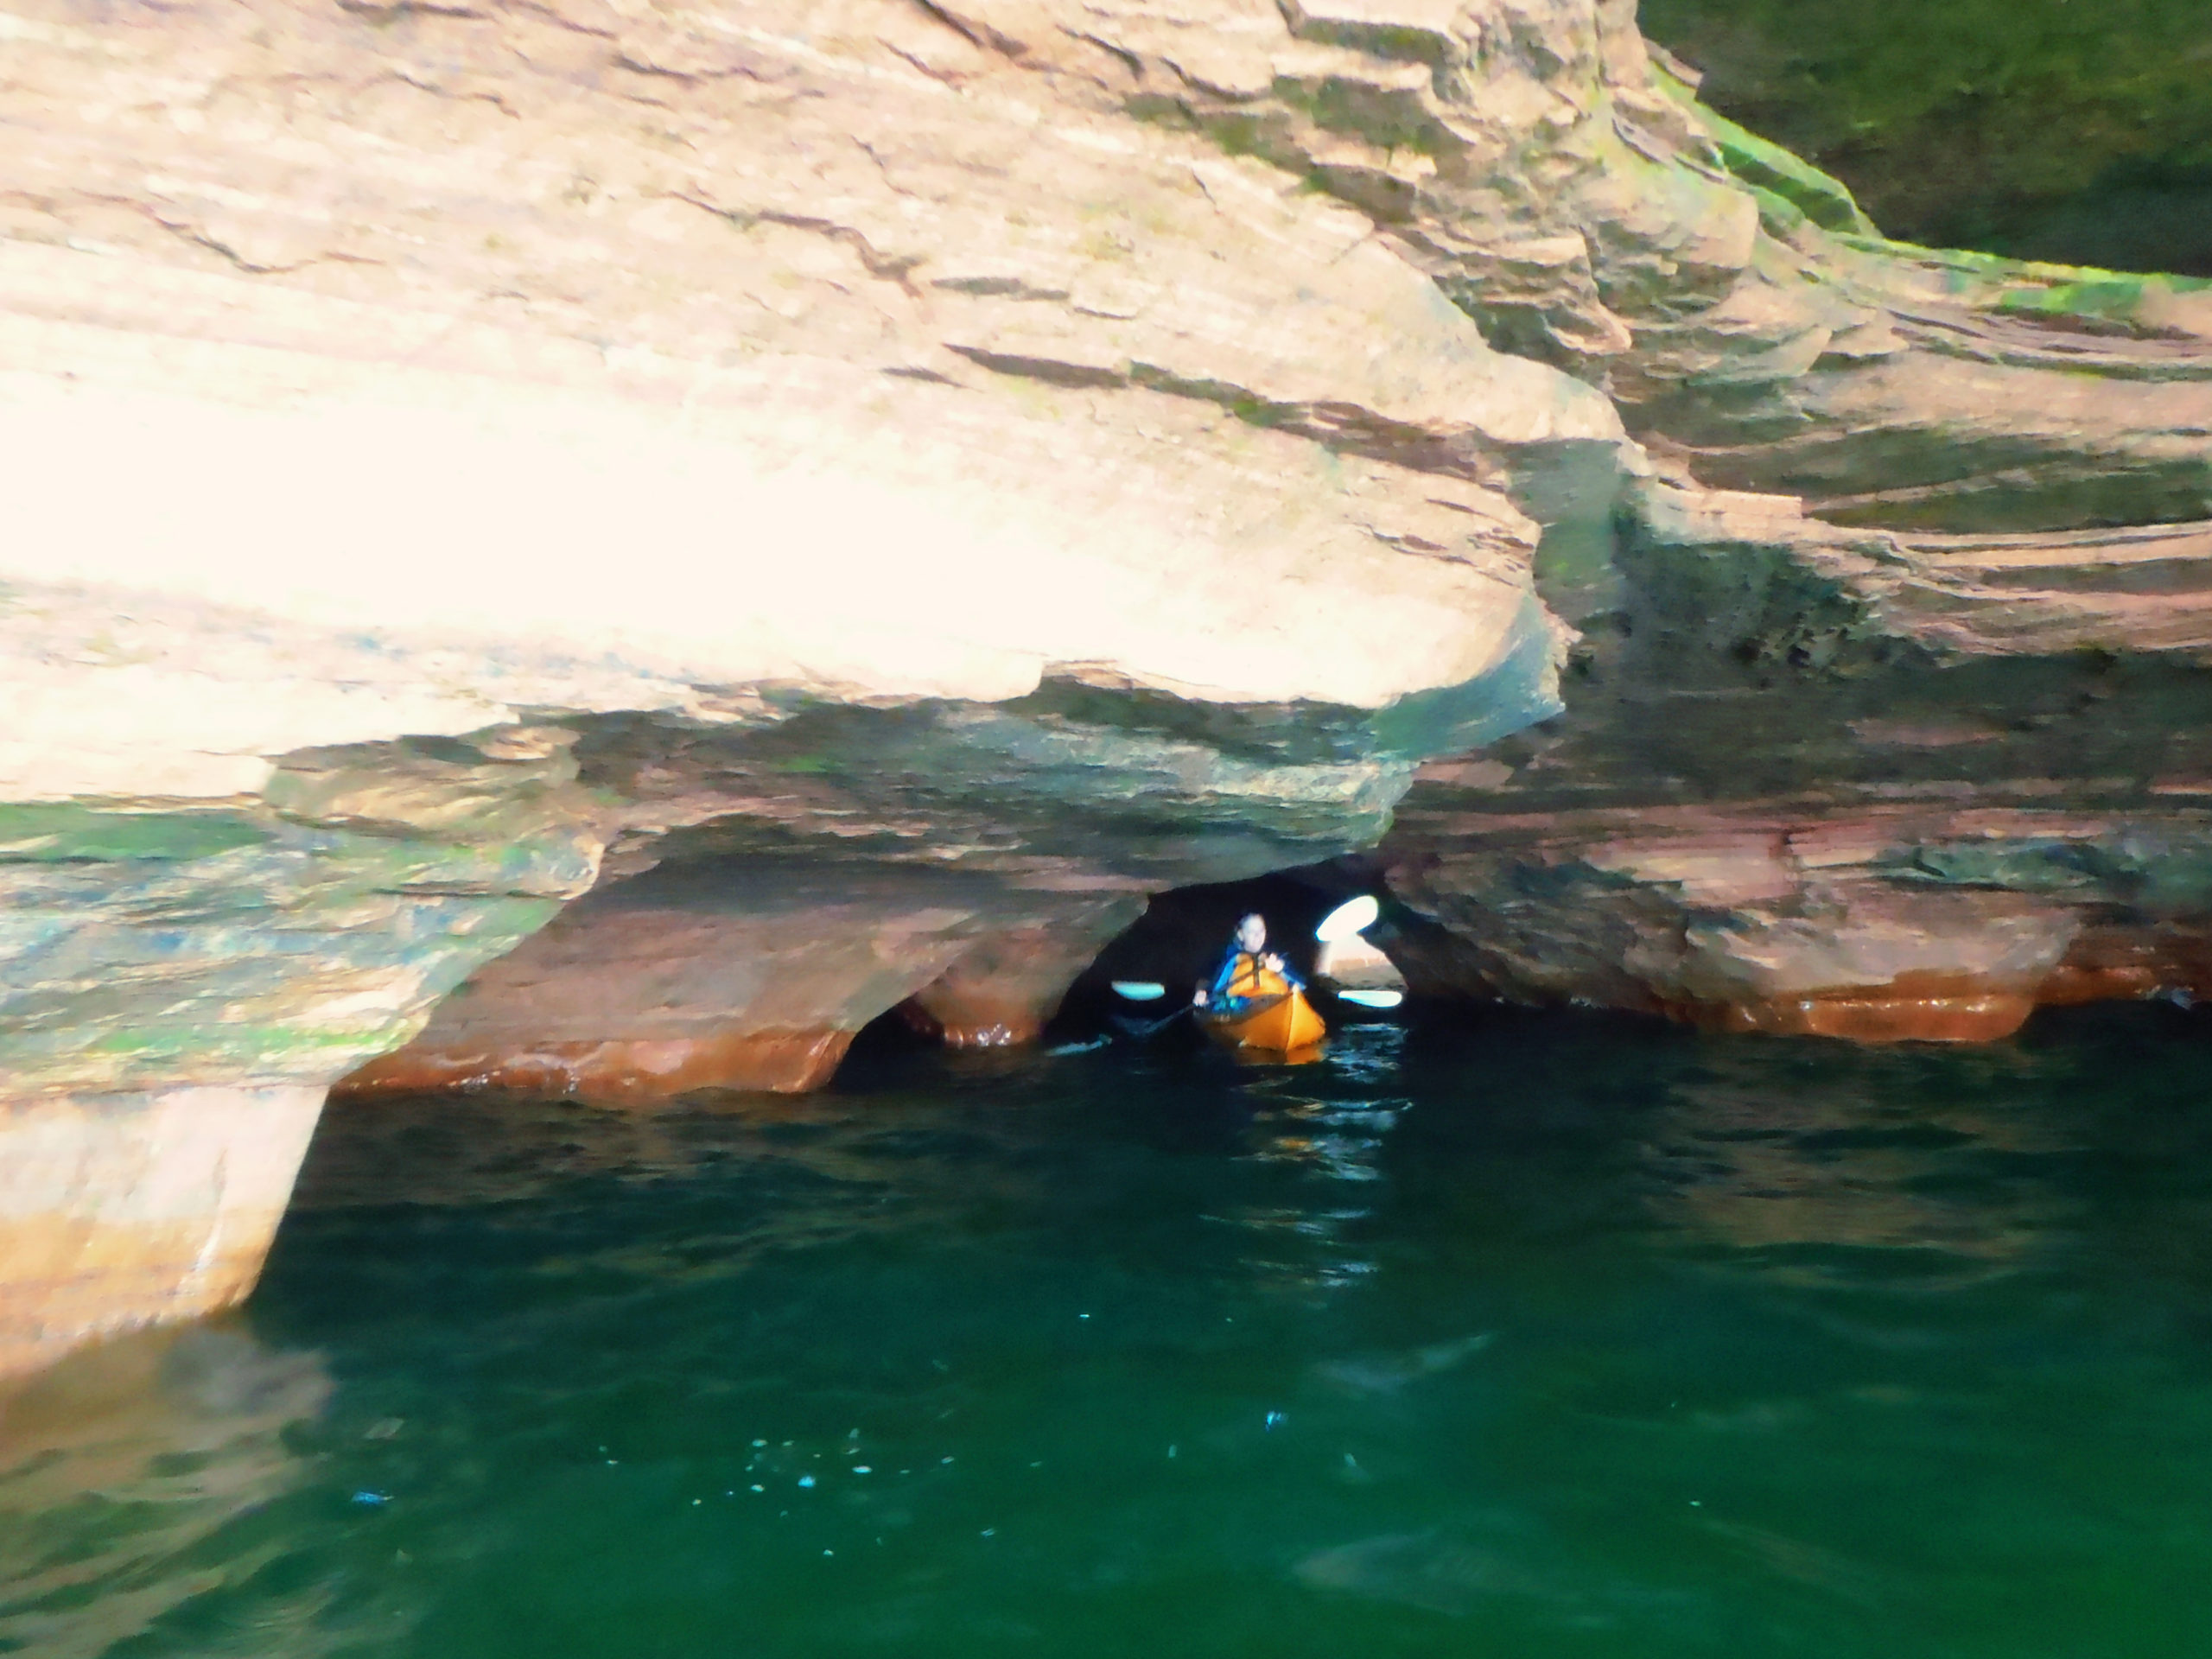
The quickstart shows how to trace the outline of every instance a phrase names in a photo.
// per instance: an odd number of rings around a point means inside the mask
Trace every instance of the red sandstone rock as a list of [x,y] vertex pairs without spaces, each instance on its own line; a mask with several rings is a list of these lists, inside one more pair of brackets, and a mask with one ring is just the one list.
[[1029,1041],[1088,957],[1136,908],[1125,895],[1027,893],[993,877],[918,868],[724,861],[655,870],[590,894],[510,955],[486,966],[442,1004],[420,1037],[341,1079],[333,1095],[349,1102],[450,1090],[563,1096],[601,1105],[639,1106],[703,1090],[800,1092],[825,1084],[860,1027],[913,995],[955,1046]]
[[[1841,817],[1808,825],[1757,810],[1620,809],[1551,815],[1455,813],[1446,828],[1414,813],[1399,833],[1393,886],[1417,911],[1443,925],[1394,936],[1389,945],[1416,991],[1536,1003],[1582,1003],[1657,1013],[1713,1031],[1833,1036],[1868,1042],[1994,1040],[2017,1031],[2055,977],[2082,923],[2079,910],[2048,896],[1935,883],[1910,863],[1912,848],[1974,837],[1993,817],[1926,810]],[[2068,821],[2055,814],[2033,826],[2044,837],[2064,831]],[[2082,988],[2105,950],[2064,982]]]
[[[2057,696],[2031,676],[1973,711],[1908,693],[1942,661],[2188,655],[2212,644],[2211,545],[2202,512],[2208,385],[2197,296],[1834,238],[1714,168],[1713,129],[1649,67],[1627,4],[1534,0],[1470,29],[1424,8],[992,2],[988,26],[897,3],[820,10],[761,0],[739,35],[702,16],[552,7],[176,5],[142,17],[79,0],[27,0],[10,26],[0,281],[12,370],[5,574],[36,598],[0,618],[0,793],[13,801],[226,801],[272,790],[287,750],[409,738],[654,712],[700,728],[781,719],[794,704],[1021,698],[1051,664],[1194,704],[1382,703],[1485,676],[1522,641],[1536,518],[1546,523],[1548,602],[1588,629],[1573,726],[1602,731],[1619,689],[1600,635],[1656,641],[1603,764],[1503,767],[1534,833],[1447,832],[1422,899],[1451,931],[1429,977],[1518,998],[1691,1007],[1866,1032],[1993,1027],[2026,983],[2068,994],[2187,977],[2164,959],[2057,961],[2069,927],[2110,889],[1983,902],[1937,891],[1984,881],[1815,843],[1872,800],[2081,799],[2094,843],[2134,779],[2212,777],[2190,704],[2087,713],[2115,694],[2078,662]],[[596,898],[471,984],[381,1076],[569,1087],[626,1099],[732,1080],[798,1087],[869,1014],[922,988],[1023,913],[998,894],[864,894],[664,907]],[[1027,810],[949,824],[928,787],[856,806],[805,745],[709,786],[678,766],[657,814],[598,777],[609,833],[739,820],[753,842],[852,839],[896,863],[1042,856],[1011,827],[1104,799],[1103,840],[1138,817],[1225,827],[1205,880],[1245,872],[1286,825],[1315,847],[1388,811],[1395,765],[1344,791],[1343,765],[1144,741],[1103,765],[1096,728],[1039,769]],[[131,1209],[199,1152],[131,1170],[131,1131],[99,1120],[62,1137],[84,1179],[31,1179],[22,1255],[67,1330],[238,1294],[261,1212],[203,1169],[173,1208]],[[441,891],[423,866],[360,874],[309,853],[203,904],[281,938],[312,890],[401,946],[367,979],[336,948],[259,953],[208,1023],[311,1039],[368,1007],[380,1042],[444,985],[391,889]],[[112,1089],[120,1030],[174,1037],[175,983],[90,945],[74,981],[25,980],[44,1089]],[[1037,999],[982,967],[934,993],[950,1030],[1013,1033]],[[149,1084],[266,1081],[215,1034]],[[1668,811],[1798,789],[1789,813],[1740,812],[1663,847]],[[67,901],[73,917],[141,903],[137,875]],[[1501,726],[1553,707],[1548,674],[1534,674]],[[1645,469],[1605,385],[1665,475],[1621,494]],[[1462,787],[1503,786],[1488,760],[1457,768]]]
[[2212,925],[2101,921],[2085,928],[2063,958],[2035,990],[2036,1000],[2042,1005],[2062,1006],[2112,1000],[2134,1000],[2178,992],[2200,1001],[2212,996]]
[[419,1043],[365,1064],[334,1087],[333,1097],[353,1103],[425,1093],[498,1092],[617,1106],[647,1104],[696,1090],[792,1093],[811,1090],[829,1081],[855,1034],[851,1028],[811,1032],[736,1031],[693,1038],[588,1040],[470,1049]]
[[1986,1042],[2012,1035],[2025,1020],[2037,1002],[2031,990],[2002,988],[1964,976],[1909,973],[1881,987],[1853,987],[1827,992],[1739,1002],[1665,1005],[1666,1012],[1707,1032],[1832,1037],[1877,1044],[1904,1041]]
[[1085,924],[1039,925],[988,938],[912,998],[906,1007],[920,1016],[919,1027],[932,1032],[950,1047],[962,1048],[1007,1046],[1033,1041],[1058,1008],[1065,992],[1109,938],[1130,919],[1136,907],[1134,904],[1102,910]]

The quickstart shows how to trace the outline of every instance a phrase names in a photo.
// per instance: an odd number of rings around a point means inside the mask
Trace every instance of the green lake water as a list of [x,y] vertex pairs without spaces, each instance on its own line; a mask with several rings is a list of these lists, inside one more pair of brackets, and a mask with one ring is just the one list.
[[2212,1027],[2168,1009],[2050,1020],[2021,1041],[1974,1052],[1707,1039],[1599,1021],[1510,1022],[1447,1035],[1358,1030],[1316,1066],[1243,1071],[1214,1056],[1111,1048],[994,1064],[887,1052],[810,1101],[654,1115],[424,1101],[328,1116],[258,1294],[238,1317],[73,1363],[0,1418],[0,1652],[45,1655],[746,1656],[1490,1656],[2151,1659],[2212,1653]]

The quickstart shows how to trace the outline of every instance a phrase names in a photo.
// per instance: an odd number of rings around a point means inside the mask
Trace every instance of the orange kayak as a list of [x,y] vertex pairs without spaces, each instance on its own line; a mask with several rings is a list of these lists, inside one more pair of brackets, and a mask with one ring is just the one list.
[[1202,1010],[1198,1021],[1216,1040],[1251,1058],[1299,1060],[1313,1058],[1326,1034],[1326,1026],[1300,991],[1292,989],[1254,1004],[1248,1003],[1231,1015]]

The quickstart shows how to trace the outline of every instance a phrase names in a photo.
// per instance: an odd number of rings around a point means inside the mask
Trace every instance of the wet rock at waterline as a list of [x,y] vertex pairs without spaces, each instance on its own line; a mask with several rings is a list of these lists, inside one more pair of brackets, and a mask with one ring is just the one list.
[[955,1046],[1032,1039],[1095,944],[1136,910],[1134,897],[1025,887],[999,875],[923,867],[825,866],[796,859],[721,859],[666,865],[588,896],[509,955],[488,965],[441,1005],[416,1039],[340,1080],[340,1100],[461,1089],[566,1096],[601,1104],[650,1103],[704,1089],[795,1092],[821,1086],[862,1025],[912,996]]
[[[1435,950],[1404,964],[1411,987],[1732,1012],[1720,1024],[1904,1032],[1905,1014],[1799,1021],[1774,1010],[1840,996],[1942,1002],[1956,1034],[1993,1035],[2033,996],[2173,985],[2200,957],[2189,868],[2212,479],[2212,299],[2190,284],[1933,253],[1882,242],[1839,185],[1704,111],[1610,0],[1541,0],[1515,10],[850,3],[633,18],[598,8],[173,7],[149,19],[41,0],[11,23],[0,227],[0,1099],[44,1150],[10,1166],[7,1210],[46,1242],[12,1308],[23,1351],[243,1294],[263,1221],[210,1237],[284,1186],[283,1135],[235,1193],[215,1113],[143,1217],[118,1195],[181,1098],[306,1101],[338,1078],[556,1088],[607,1096],[818,1082],[854,1023],[903,1001],[954,1041],[1026,1035],[1116,906],[1373,848]],[[1679,807],[1801,834],[1904,807],[1932,823],[1856,863],[1794,864],[1717,909],[1662,858],[1614,857]],[[1980,722],[1989,744],[1911,739]]]
[[[0,1057],[10,1112],[42,1122],[68,1155],[11,1169],[10,1205],[54,1239],[92,1238],[126,1147],[66,1103],[164,1098],[177,1088],[319,1090],[408,1039],[454,985],[593,887],[674,855],[819,857],[815,882],[858,891],[912,865],[1056,901],[1001,910],[1014,927],[1161,887],[1250,874],[1372,841],[1416,763],[1550,712],[1560,635],[1529,589],[1538,526],[1513,495],[1530,467],[1584,467],[1606,493],[1628,453],[1605,397],[1554,370],[1499,353],[1354,211],[1199,138],[1136,119],[1106,87],[1010,62],[922,10],[863,6],[823,51],[816,10],[755,8],[740,33],[582,14],[180,10],[144,29],[66,3],[35,7],[11,41],[8,161],[22,187],[0,219],[10,487],[0,506],[0,666],[11,718],[0,744],[9,957]],[[817,980],[771,1033],[724,1006],[703,1035],[526,1033],[544,1087],[647,1081],[818,1079],[861,1005],[921,991],[949,1027],[982,1035],[1033,1018],[1040,994],[943,947],[946,934],[851,911],[826,953],[887,957]],[[205,1242],[189,1229],[60,1249],[17,1300],[32,1342],[172,1311]],[[184,1182],[175,1198],[210,1229],[227,1200]],[[987,904],[962,942],[988,949]]]
[[1136,909],[1134,901],[1066,907],[1069,913],[1000,928],[987,935],[900,1007],[915,1029],[954,1048],[1001,1047],[1034,1041],[1059,1008],[1066,991],[1106,940],[1120,931]]
[[1427,767],[1401,806],[1381,861],[1402,908],[1384,942],[1416,993],[1661,1013],[1708,1029],[1894,1039],[1988,1040],[2012,1033],[2037,1006],[2161,995],[2194,1001],[2212,990],[2212,683],[2191,652],[2053,650],[1946,657],[1910,649],[1885,661],[1878,630],[1842,648],[1858,659],[1825,667],[1772,637],[1746,632],[1741,651],[1713,649],[1656,600],[1625,610],[1570,681],[1568,715],[1472,760]]

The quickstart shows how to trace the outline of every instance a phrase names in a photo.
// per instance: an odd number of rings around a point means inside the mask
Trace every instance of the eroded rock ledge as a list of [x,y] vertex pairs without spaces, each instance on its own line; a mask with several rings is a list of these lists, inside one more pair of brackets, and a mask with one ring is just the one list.
[[[1022,984],[1016,958],[1047,923],[1061,944],[1157,888],[1293,863],[1378,836],[1414,765],[1550,713],[1562,638],[1530,584],[1539,529],[1511,487],[1537,461],[1617,477],[1624,439],[1605,397],[1557,371],[1499,353],[1357,213],[1194,136],[1133,120],[1096,84],[1069,96],[918,8],[748,10],[631,18],[607,10],[191,7],[136,22],[66,3],[11,12],[9,179],[0,241],[0,417],[16,468],[0,508],[9,730],[0,736],[10,950],[1,1020],[9,1236],[1,1363],[116,1324],[199,1311],[243,1292],[326,1086],[410,1037],[451,988],[595,888],[540,953],[608,916],[639,917],[664,864],[753,871],[631,948],[639,995],[583,1000],[572,1028],[505,1033],[490,1072],[553,1054],[536,1082],[616,1093],[817,1078],[851,1027],[916,990],[961,1035],[1016,1035],[1052,993]],[[796,926],[758,998],[719,970],[720,951]],[[698,976],[642,995],[690,944]],[[124,1201],[149,1166],[170,1184],[159,1205]]]
[[2212,690],[2200,638],[2209,536],[2194,525],[1943,539],[1835,530],[1766,498],[1700,497],[1655,484],[1618,544],[1614,610],[1591,620],[1568,678],[1567,714],[1473,759],[1426,767],[1405,800],[1381,855],[1393,888],[1422,918],[1395,947],[1421,988],[1541,1005],[1595,1005],[1666,1014],[1711,1028],[1893,1039],[1988,1039],[2010,1034],[2038,1004],[2212,992]]
[[[326,1087],[550,1086],[607,1098],[817,1082],[855,1027],[906,997],[953,1041],[1023,1036],[1091,939],[1155,890],[1305,863],[1378,841],[1401,895],[1433,927],[1412,973],[1479,994],[1674,1007],[1721,1024],[1789,1027],[1797,1003],[1942,1001],[1948,1034],[1990,1034],[2021,998],[2196,982],[2193,787],[2212,477],[2212,297],[2201,286],[1938,254],[1882,242],[1839,186],[1702,111],[1612,0],[848,3],[178,6],[141,16],[68,0],[10,0],[0,234],[0,433],[16,465],[0,505],[0,929],[1,1221],[0,1367],[115,1325],[195,1312],[244,1293]],[[1793,1028],[1932,1033],[1936,1021],[1821,1014]]]

